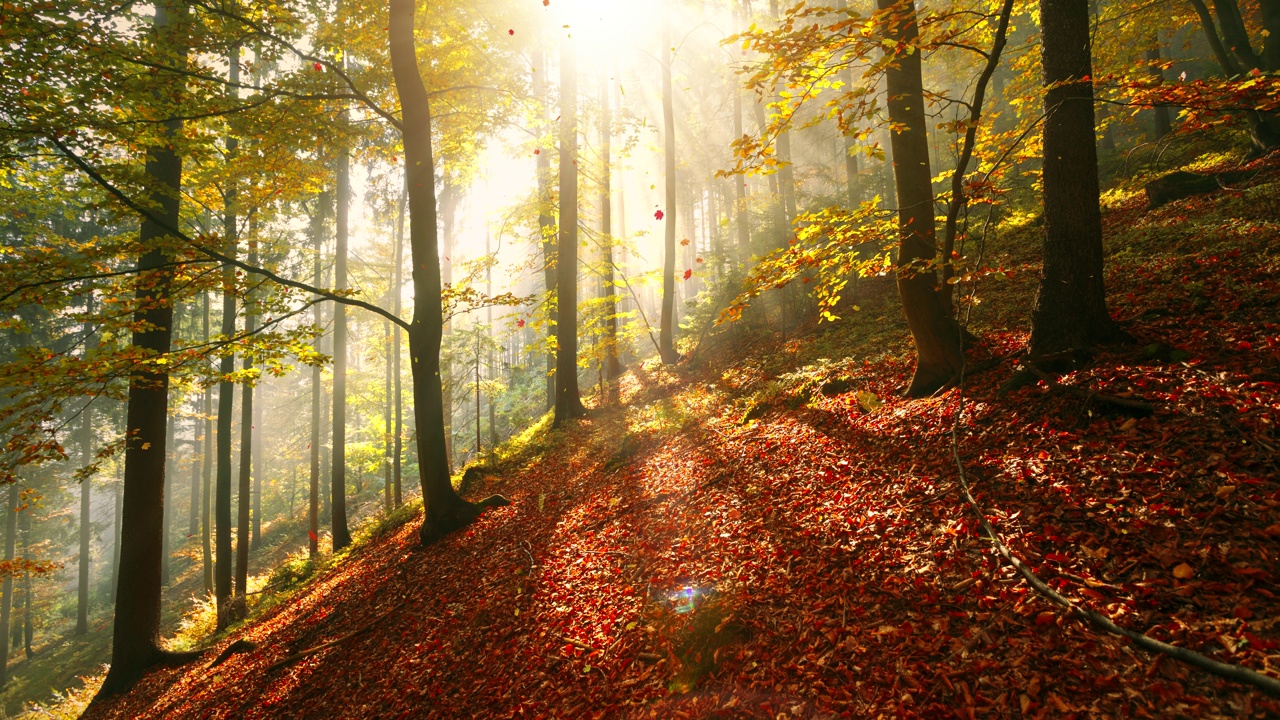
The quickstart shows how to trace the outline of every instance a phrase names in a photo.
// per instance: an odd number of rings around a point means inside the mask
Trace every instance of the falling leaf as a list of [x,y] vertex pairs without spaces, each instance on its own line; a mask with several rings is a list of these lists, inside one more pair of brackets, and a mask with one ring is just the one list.
[[687,269],[684,274],[683,277],[684,280],[689,280],[691,277],[693,272],[692,269]]
[[655,219],[660,221],[664,219],[664,214],[662,210],[657,210],[654,214]]
[[1185,580],[1192,578],[1195,574],[1195,570],[1188,564],[1184,562],[1176,566],[1173,570],[1174,577],[1178,579]]
[[680,243],[681,246],[687,246],[690,244],[690,240],[686,238],[687,239],[682,239]]

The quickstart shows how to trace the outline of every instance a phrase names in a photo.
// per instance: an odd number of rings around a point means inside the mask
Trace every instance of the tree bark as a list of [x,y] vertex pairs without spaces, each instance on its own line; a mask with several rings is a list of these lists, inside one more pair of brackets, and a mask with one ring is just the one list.
[[[140,364],[129,375],[124,472],[124,493],[121,522],[119,583],[117,589],[111,664],[97,697],[109,696],[131,687],[149,667],[161,662],[183,660],[190,656],[165,652],[159,645],[163,516],[169,379],[167,371]],[[144,218],[138,242],[147,250],[139,261],[138,309],[134,317],[145,328],[134,332],[132,345],[150,354],[161,355],[170,351],[174,308],[168,299],[171,270],[165,269],[171,259],[164,246],[165,226],[179,227],[182,161],[171,144],[181,131],[181,120],[171,119],[164,122],[167,144],[148,147],[145,170],[149,195],[161,223]],[[156,5],[154,30],[158,46],[170,53],[186,55],[185,42],[178,39],[182,31],[179,16],[185,8],[165,2]]]
[[885,73],[890,122],[900,130],[891,132],[900,237],[897,267],[897,285],[917,353],[917,367],[906,394],[911,397],[925,397],[952,383],[962,367],[963,357],[959,335],[951,318],[947,315],[944,300],[937,288],[935,226],[927,128],[923,94],[920,53],[914,46],[919,38],[914,1],[877,0],[881,29],[885,38],[912,50],[899,52]]
[[[242,386],[240,431],[241,431],[237,496],[236,561],[234,583],[234,594],[242,603],[247,592],[247,580],[251,525],[252,458],[253,452],[254,418],[254,384],[247,379]],[[256,331],[256,313],[253,309],[252,297],[248,296],[245,303],[245,334],[250,335]],[[251,224],[249,235],[249,264],[256,266],[258,262],[255,229]],[[253,367],[253,360],[250,353],[242,353],[242,367],[246,375]],[[238,601],[237,612],[243,611]]]
[[265,396],[258,396],[255,401],[253,416],[252,463],[252,476],[253,480],[251,521],[252,523],[250,548],[254,550],[258,546],[261,534],[261,511],[262,495],[261,490],[264,473],[263,469],[264,459],[262,450],[263,446],[263,421]]
[[[402,504],[402,440],[403,436],[402,415],[402,379],[401,370],[402,336],[400,327],[393,325],[394,341],[393,364],[394,398],[393,506],[397,508]],[[400,197],[396,241],[393,292],[393,306],[395,315],[401,318],[402,308],[403,272],[403,255],[405,231],[405,219],[407,200],[407,185]]]
[[576,48],[574,39],[561,37],[559,185],[559,225],[556,268],[557,272],[556,385],[555,424],[559,425],[566,421],[587,414],[580,397],[577,367],[578,345],[577,331],[578,299],[578,115]]
[[[847,197],[850,209],[857,209],[861,203],[858,179],[859,168],[855,142],[852,134],[845,132],[844,137],[844,142]],[[851,65],[845,67],[841,74],[845,85],[851,90],[854,86],[854,77]],[[837,7],[843,14],[847,14],[847,0],[839,0]]]
[[430,544],[475,520],[481,509],[461,499],[452,488],[445,448],[443,417],[444,410],[440,372],[440,349],[443,331],[443,315],[436,206],[429,97],[419,73],[414,43],[414,0],[389,0],[388,38],[395,86],[401,102],[410,216],[410,243],[414,285],[414,316],[409,334],[418,455],[425,516],[419,534],[422,544]]
[[[331,511],[332,547],[334,552],[346,547],[351,541],[346,519],[345,470],[346,390],[347,356],[347,314],[345,305],[334,306],[335,317],[334,326],[332,443],[331,480]],[[338,157],[337,180],[336,234],[335,265],[335,288],[340,292],[348,289],[347,268],[348,224],[350,197],[349,155],[344,148]]]
[[[232,465],[232,418],[234,399],[234,384],[223,380],[218,387],[216,504],[215,533],[215,598],[217,610],[217,629],[225,629],[232,589],[233,553],[231,537]],[[232,337],[235,333],[236,309],[234,268],[228,265],[223,268],[222,289],[223,300],[221,324],[221,333],[224,339]],[[238,238],[237,189],[233,179],[225,192],[225,205],[223,221],[227,255],[234,257]],[[229,82],[234,85],[239,82],[239,45],[234,45],[229,55]],[[234,373],[234,357],[229,353],[220,360],[219,372],[224,378]],[[238,140],[233,134],[226,139],[227,156],[232,159],[238,151]]]
[[[8,657],[11,644],[9,640],[10,634],[13,585],[12,574],[6,574],[0,587],[0,687],[7,685],[8,675]],[[11,562],[14,556],[16,541],[17,510],[19,498],[19,486],[15,483],[9,487],[5,528],[5,561]]]
[[[556,264],[555,219],[552,213],[552,201],[550,155],[539,147],[535,156],[535,168],[538,186],[538,226],[543,256],[544,286],[548,311],[548,348],[546,356],[546,406],[549,410],[555,407],[556,399],[555,377],[556,359],[553,344],[556,331]],[[545,123],[548,119],[546,109],[548,105],[545,55],[540,49],[533,52],[533,84],[534,94],[540,104],[541,119]]]
[[[441,283],[443,287],[451,287],[453,283],[452,261],[456,211],[462,199],[462,190],[450,182],[446,175],[443,180],[440,198],[440,214],[442,233]],[[455,391],[455,379],[451,359],[448,354],[442,354],[441,359],[441,375],[444,410],[443,418],[446,447],[446,458],[451,474],[454,460],[453,445],[453,422]],[[444,317],[443,335],[447,337],[453,334],[452,317]]]
[[[81,636],[88,632],[88,619],[90,602],[89,589],[91,550],[90,544],[92,524],[91,509],[91,479],[87,476],[81,480],[80,499],[77,618],[75,636]],[[93,446],[92,403],[88,403],[82,411],[80,444],[82,465],[87,468],[92,462]],[[94,309],[94,297],[91,289],[87,301],[86,314],[92,316]],[[86,354],[91,344],[89,325],[86,321],[84,329],[86,336]]]
[[[318,548],[321,458],[321,412],[323,392],[321,381],[321,369],[318,365],[311,368],[311,420],[309,449],[310,453],[308,523],[309,557],[314,559],[318,554]],[[311,229],[313,245],[313,282],[318,288],[322,284],[323,231],[326,209],[328,205],[327,199],[322,192],[317,198],[315,211],[311,219]],[[318,304],[313,307],[313,321],[319,327],[323,327],[322,306]],[[317,353],[322,352],[323,338],[322,333],[314,339],[314,348]]]
[[[33,647],[33,641],[34,633],[32,612],[33,590],[30,570],[26,569],[24,573],[23,602],[23,644],[26,657],[30,659],[34,656]],[[30,539],[32,520],[32,507],[29,503],[23,511],[21,523],[22,531],[23,559],[29,563],[32,558],[30,550]]]
[[[161,545],[161,581],[163,586],[167,586],[170,582],[171,537],[173,480],[177,472],[176,453],[171,451],[166,457],[165,474],[165,481],[162,489],[163,495]],[[175,449],[175,432],[177,423],[175,419],[167,422],[165,447]],[[173,312],[176,314],[176,306]]]
[[664,152],[665,212],[663,219],[665,232],[664,237],[663,293],[660,321],[659,352],[663,364],[674,364],[681,360],[674,343],[676,289],[675,285],[677,212],[676,148],[672,80],[671,0],[663,0],[663,20],[661,57]]
[[618,358],[617,323],[617,296],[614,284],[614,269],[612,225],[611,151],[612,119],[609,92],[609,79],[606,73],[602,73],[600,92],[601,118],[601,159],[602,163],[600,204],[601,220],[601,250],[603,263],[602,274],[603,295],[605,299],[605,350],[604,373],[607,381],[613,382],[620,376],[621,370]]
[[[1172,123],[1169,107],[1164,105],[1157,105],[1153,110],[1153,128],[1155,140],[1159,140],[1172,133]],[[1158,83],[1164,82],[1164,74],[1162,68],[1157,65],[1161,60],[1160,41],[1158,34],[1153,34],[1151,40],[1152,44],[1145,57],[1150,63],[1149,72],[1154,80]]]
[[[211,505],[213,452],[212,389],[206,385],[203,394],[204,436],[202,464],[201,521],[204,589],[207,595],[214,593],[214,571],[211,541]],[[207,344],[210,337],[210,310],[208,293],[202,293],[202,336]]]
[[1042,35],[1041,40],[1042,62],[1047,90],[1045,101],[1046,116],[1043,131],[1043,173],[1045,236],[1043,251],[1044,264],[1039,290],[1032,312],[1032,326],[1029,346],[1032,357],[1080,349],[1121,339],[1122,335],[1107,311],[1104,286],[1102,233],[1094,123],[1089,10],[1088,0],[1041,0]]

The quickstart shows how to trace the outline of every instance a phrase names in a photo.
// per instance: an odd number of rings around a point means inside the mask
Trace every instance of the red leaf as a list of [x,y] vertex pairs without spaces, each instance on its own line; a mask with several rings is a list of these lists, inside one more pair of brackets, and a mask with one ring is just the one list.
[[662,210],[657,210],[654,215],[655,219],[660,221],[664,219],[664,214]]
[[691,278],[692,274],[692,269],[687,269],[684,274],[684,279],[687,280]]

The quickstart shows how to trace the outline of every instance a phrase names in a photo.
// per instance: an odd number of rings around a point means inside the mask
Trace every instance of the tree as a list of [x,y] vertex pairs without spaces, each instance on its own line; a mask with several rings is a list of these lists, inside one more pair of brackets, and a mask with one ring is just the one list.
[[[8,656],[11,643],[9,642],[13,588],[13,572],[5,572],[0,590],[0,687],[7,685],[8,675]],[[8,492],[8,500],[5,506],[7,511],[5,517],[5,558],[6,564],[11,564],[15,554],[17,516],[19,505],[19,488],[17,483],[11,483]]]
[[[78,576],[77,621],[75,633],[78,636],[88,633],[90,560],[91,520],[91,474],[85,474],[80,479],[81,486],[80,491],[79,543]],[[82,412],[80,445],[82,465],[88,469],[93,461],[92,451],[93,441],[92,403],[87,403]],[[86,300],[86,312],[90,315],[93,311],[94,297],[91,289]],[[92,336],[87,321],[84,329],[86,336]],[[91,345],[91,340],[85,339],[86,355]]]
[[452,486],[447,462],[443,419],[444,409],[440,370],[440,349],[443,332],[443,314],[432,142],[432,120],[429,97],[419,71],[414,43],[414,0],[389,0],[388,43],[395,86],[402,108],[401,132],[404,147],[410,222],[409,242],[414,284],[414,316],[408,331],[416,426],[418,458],[423,493],[424,519],[418,536],[426,545],[475,520],[481,509],[458,496]]
[[[544,287],[548,312],[548,349],[546,357],[546,386],[547,410],[556,406],[556,382],[555,378],[556,356],[551,344],[556,335],[557,303],[553,301],[557,287],[556,262],[555,219],[552,213],[552,190],[550,157],[543,147],[538,147],[535,156],[535,167],[537,186],[538,224],[539,242],[541,246],[544,277]],[[542,50],[538,49],[533,52],[533,93],[539,104],[539,121],[547,123],[547,109],[548,103],[545,58]]]
[[[351,541],[346,514],[346,441],[347,319],[345,306],[337,306],[335,310],[333,341],[333,411],[332,416],[331,511],[332,545],[335,552],[349,545]],[[344,148],[339,154],[337,164],[337,186],[335,268],[335,288],[340,292],[348,290],[347,265],[349,208],[351,196],[348,154]]]
[[674,343],[675,317],[675,288],[677,196],[675,124],[672,82],[671,0],[663,0],[662,48],[661,53],[664,154],[665,212],[661,218],[664,222],[663,289],[660,323],[659,352],[662,362],[666,364],[676,364],[680,358]]
[[[314,559],[318,554],[318,549],[321,455],[321,412],[323,389],[321,383],[321,367],[314,364],[311,369],[311,417],[309,451],[310,458],[308,519],[309,555]],[[322,281],[322,259],[324,211],[328,204],[325,194],[321,193],[316,199],[316,206],[311,217],[311,231],[313,243],[313,282],[318,286]],[[322,325],[321,305],[317,304],[313,309],[313,320],[318,328]],[[317,355],[322,352],[322,336],[318,335],[313,343]]]
[[891,57],[885,70],[888,114],[893,131],[891,137],[898,205],[898,232],[897,285],[917,353],[917,366],[906,393],[913,398],[927,396],[955,381],[964,362],[959,335],[938,291],[932,182],[916,14],[914,0],[877,0],[879,29],[887,44],[886,55]]
[[600,86],[601,128],[601,164],[600,210],[601,216],[602,292],[605,299],[605,344],[604,375],[609,382],[614,381],[622,374],[618,358],[618,333],[617,298],[614,277],[614,246],[612,222],[611,157],[612,119],[610,104],[610,85],[607,74],[602,73]]
[[[1217,19],[1210,13],[1203,0],[1189,0],[1196,12],[1216,60],[1229,81],[1240,79],[1255,74],[1280,72],[1280,0],[1259,0],[1259,18],[1263,37],[1261,52],[1255,49],[1242,14],[1236,0],[1214,0]],[[1280,147],[1280,113],[1250,108],[1245,111],[1255,152],[1261,154]]]
[[[98,696],[106,696],[126,690],[152,665],[168,661],[185,661],[194,655],[164,651],[159,642],[161,599],[161,557],[169,376],[166,367],[140,362],[129,376],[123,501],[121,521],[119,582],[117,587],[111,665]],[[174,307],[168,297],[172,259],[163,242],[167,227],[179,226],[182,161],[172,143],[181,130],[181,119],[165,120],[163,141],[148,147],[145,172],[150,184],[150,200],[163,224],[148,217],[143,220],[138,242],[146,251],[139,260],[137,329],[133,334],[133,346],[154,357],[170,351]],[[165,57],[185,57],[183,7],[163,1],[155,9],[154,38],[158,48]]]
[[587,414],[580,397],[577,369],[578,351],[577,327],[578,269],[578,144],[577,132],[578,114],[576,51],[574,39],[567,36],[561,38],[561,51],[559,180],[560,184],[557,257],[556,387],[555,424],[559,425],[566,421]]
[[1123,339],[1124,335],[1107,312],[1103,268],[1103,250],[1093,102],[1089,3],[1085,0],[1041,0],[1041,50],[1046,90],[1043,136],[1044,236],[1042,277],[1033,309],[1029,347],[1032,358],[1068,351],[1077,351]]

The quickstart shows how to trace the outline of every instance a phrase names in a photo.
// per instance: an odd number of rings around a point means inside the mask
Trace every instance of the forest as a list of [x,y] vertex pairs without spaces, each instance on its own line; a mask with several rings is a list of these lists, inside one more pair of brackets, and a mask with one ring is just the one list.
[[1270,718],[1280,710],[1280,0],[16,0],[0,3],[0,566],[0,718]]

